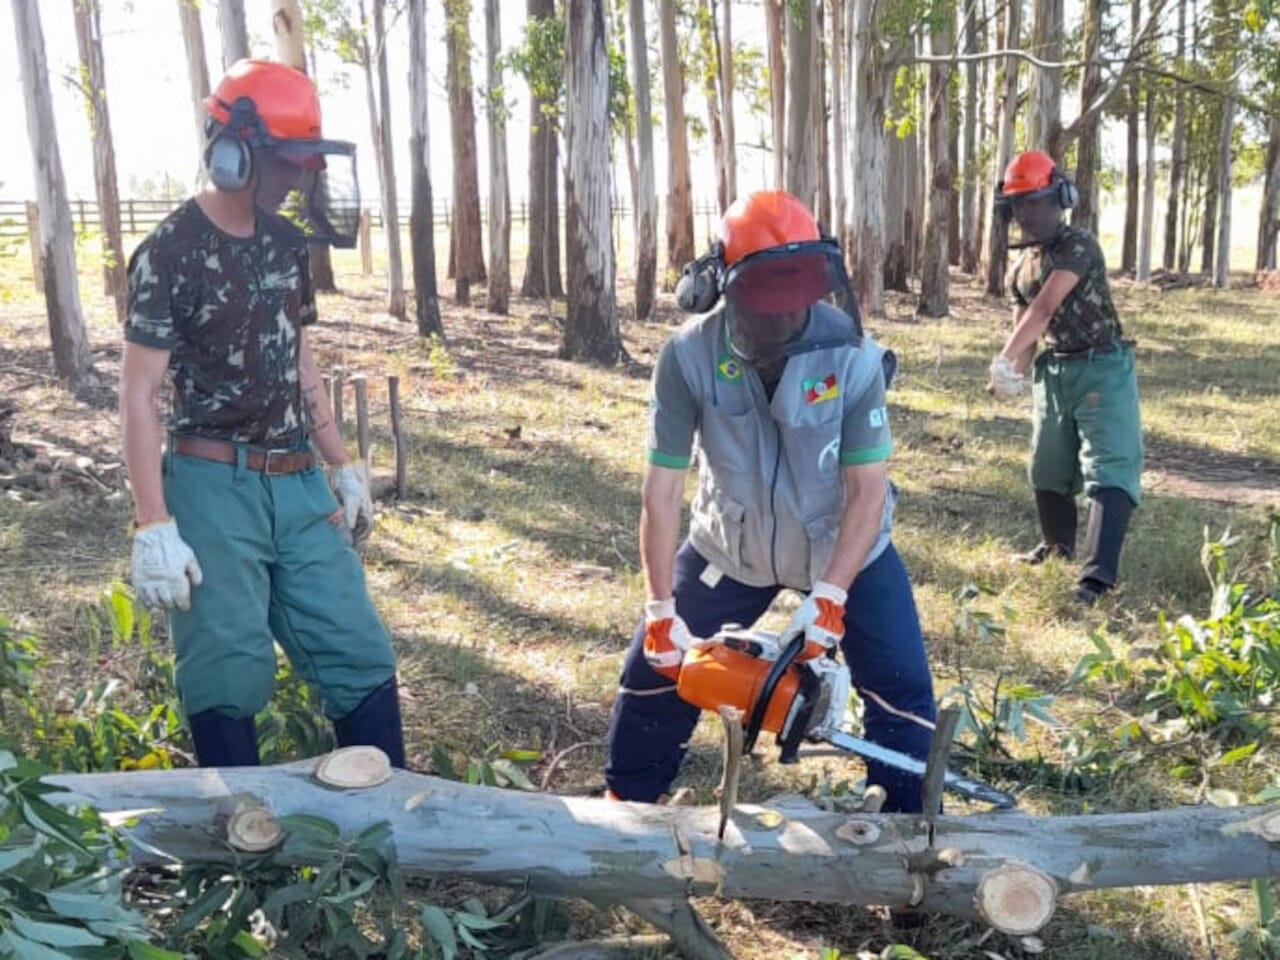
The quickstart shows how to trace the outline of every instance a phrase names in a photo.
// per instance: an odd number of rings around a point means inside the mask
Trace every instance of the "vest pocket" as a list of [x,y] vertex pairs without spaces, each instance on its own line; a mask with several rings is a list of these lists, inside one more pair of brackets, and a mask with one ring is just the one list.
[[712,496],[707,498],[703,517],[707,531],[713,542],[719,545],[734,570],[740,569],[742,560],[742,544],[744,532],[745,508],[742,504],[722,496]]

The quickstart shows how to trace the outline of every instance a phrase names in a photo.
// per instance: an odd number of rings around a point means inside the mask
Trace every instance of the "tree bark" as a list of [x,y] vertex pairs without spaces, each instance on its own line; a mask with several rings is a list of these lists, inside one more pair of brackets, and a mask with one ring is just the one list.
[[1107,0],[1086,0],[1083,27],[1083,66],[1080,82],[1080,107],[1082,119],[1077,144],[1077,162],[1075,178],[1079,194],[1078,202],[1071,215],[1073,224],[1091,233],[1098,233],[1097,203],[1098,193],[1096,175],[1098,168],[1100,111],[1088,112],[1088,108],[1097,98],[1102,86],[1101,65],[1101,36]]
[[[376,58],[379,95],[375,105],[371,72],[374,59],[365,43],[366,79],[379,166],[384,226],[387,244],[388,312],[398,319],[407,320],[407,309],[404,285],[393,152],[393,139],[391,131],[391,111],[389,101],[389,80],[386,49],[385,14],[385,0],[373,0],[374,54]],[[360,0],[359,9],[362,23],[365,22],[364,0]]]
[[852,74],[853,150],[850,204],[850,247],[846,252],[850,265],[850,272],[861,309],[868,316],[884,316],[884,276],[886,248],[885,190],[886,186],[885,147],[885,84],[883,54],[881,50],[875,0],[847,0],[851,5],[852,20],[851,31],[852,55],[849,67]]
[[831,11],[831,61],[830,88],[831,92],[833,177],[834,189],[832,219],[830,227],[831,234],[842,241],[847,222],[847,193],[845,155],[846,147],[845,112],[847,100],[845,94],[846,59],[845,0],[829,0]]
[[[560,273],[559,178],[558,133],[556,115],[558,104],[534,96],[531,103],[528,250],[521,292],[526,297],[558,297],[564,294]],[[554,19],[556,15],[554,0],[527,0],[527,19]]]
[[814,55],[811,85],[813,93],[811,110],[814,118],[815,137],[816,197],[814,212],[818,223],[824,232],[831,233],[830,147],[826,84],[827,43],[823,1],[819,0],[815,5],[814,44]]
[[566,121],[566,258],[574,266],[568,276],[567,312],[561,351],[563,357],[611,364],[617,361],[620,345],[615,300],[615,273],[611,226],[609,76],[603,0],[568,0],[566,18],[565,93],[568,106]]
[[[1183,187],[1186,151],[1185,141],[1186,130],[1185,92],[1182,84],[1177,84],[1174,94],[1175,100],[1170,162],[1169,184],[1165,220],[1165,230],[1162,263],[1165,270],[1173,271],[1177,265],[1177,243],[1179,235],[1179,209],[1180,195]],[[1182,70],[1185,66],[1186,36],[1186,0],[1178,0],[1176,37],[1175,69]]]
[[[1126,107],[1126,150],[1125,211],[1122,240],[1121,272],[1130,274],[1134,272],[1136,264],[1141,172],[1139,158],[1139,111],[1141,90],[1138,75],[1133,72],[1128,83],[1128,101]],[[1130,0],[1131,35],[1135,36],[1139,33],[1141,18],[1141,0]]]
[[244,5],[244,0],[218,0],[218,18],[222,47],[222,62],[224,72],[237,61],[248,58],[250,54]]
[[410,149],[411,200],[410,223],[410,238],[415,300],[416,327],[420,337],[445,336],[439,305],[434,238],[434,213],[430,170],[428,42],[426,0],[409,0],[409,73],[411,126]]
[[1259,225],[1255,267],[1260,270],[1275,270],[1277,263],[1277,237],[1280,233],[1280,106],[1272,114],[1268,123],[1268,138],[1264,164],[1264,192],[1259,214]]
[[[1214,261],[1213,286],[1224,290],[1229,284],[1229,276],[1232,210],[1232,182],[1231,178],[1232,156],[1232,136],[1235,112],[1235,84],[1233,80],[1222,105],[1222,117],[1219,134],[1217,167],[1219,177],[1218,182],[1219,210],[1216,257]],[[1236,65],[1233,58],[1232,71],[1234,76]]]
[[56,373],[77,394],[97,385],[97,377],[93,370],[78,292],[78,277],[75,254],[75,234],[59,151],[43,33],[37,5],[29,0],[13,0],[13,22],[26,109],[28,139],[31,146],[39,210],[41,254],[44,266],[44,295]]
[[697,19],[697,32],[701,65],[701,84],[707,105],[708,127],[711,133],[717,206],[719,212],[722,216],[728,204],[727,165],[723,130],[721,124],[721,101],[718,86],[720,60],[715,40],[713,14],[708,0],[698,0]]
[[122,324],[125,320],[127,275],[123,247],[116,166],[106,87],[105,68],[102,49],[99,0],[72,0],[81,68],[81,81],[84,85],[92,136],[95,184],[100,220],[104,291],[114,304],[117,321]]
[[1155,182],[1156,94],[1152,86],[1147,90],[1145,100],[1145,153],[1143,164],[1142,210],[1139,225],[1135,279],[1141,282],[1149,281],[1151,270],[1152,246],[1152,234],[1154,222]]
[[632,83],[635,100],[636,126],[638,150],[638,190],[636,216],[636,265],[635,300],[636,320],[652,320],[656,285],[657,247],[657,197],[655,181],[655,161],[647,35],[645,23],[645,0],[629,0],[629,16],[632,51]]
[[[978,90],[979,62],[970,61],[965,64],[964,80],[963,125],[961,133],[963,173],[959,210],[959,265],[962,272],[972,275],[978,271],[978,234],[975,228],[976,218],[975,195],[980,174],[976,163],[979,104]],[[972,0],[965,5],[964,32],[964,51],[970,55],[978,51],[978,30],[977,3]]]
[[785,163],[786,127],[786,64],[784,53],[785,19],[786,15],[785,0],[763,0],[765,12],[770,92],[771,96],[773,168],[773,189],[784,189],[786,184]]
[[[999,102],[993,111],[999,118],[995,163],[996,179],[1001,178],[1013,155],[1017,104],[1019,60],[1006,57],[1002,62],[993,91]],[[988,239],[987,269],[985,291],[989,296],[1000,297],[1004,296],[1006,263],[1008,248],[1008,223],[1001,217],[992,215]],[[1021,0],[1006,0],[1006,19],[1000,47],[1015,47],[1021,42],[1022,6]]]
[[[43,781],[69,791],[49,793],[45,799],[65,805],[84,802],[105,814],[145,810],[125,832],[133,863],[230,863],[239,854],[226,843],[226,824],[245,807],[259,808],[267,824],[289,814],[323,816],[347,836],[383,821],[393,830],[400,868],[410,877],[449,876],[500,886],[529,884],[538,895],[619,903],[713,895],[728,899],[758,898],[851,904],[915,905],[923,912],[984,919],[1004,932],[1033,933],[1051,917],[1057,896],[1114,887],[1253,879],[1280,873],[1280,806],[1186,807],[1149,813],[1040,817],[1010,811],[930,820],[913,815],[827,813],[796,797],[734,808],[723,841],[717,840],[720,809],[648,805],[471,786],[396,769],[379,787],[335,791],[315,781],[315,759],[281,766],[49,775]],[[275,855],[282,863],[300,863],[288,837]]]
[[488,209],[490,252],[490,269],[487,294],[487,308],[492,313],[507,314],[509,306],[510,278],[510,201],[506,136],[506,109],[503,90],[503,75],[499,59],[501,52],[501,32],[498,0],[485,0],[487,82],[488,93],[489,186]]
[[721,109],[724,140],[724,157],[727,199],[730,204],[737,198],[737,163],[735,114],[733,102],[734,86],[732,24],[732,0],[721,0],[722,26],[719,40]]
[[664,86],[666,133],[668,144],[667,249],[667,267],[663,285],[666,290],[673,289],[684,265],[695,258],[695,251],[690,166],[684,97],[683,68],[677,43],[674,0],[659,0],[659,18]]
[[[1026,118],[1028,147],[1043,150],[1056,160],[1061,160],[1061,102],[1062,68],[1033,67],[1031,75],[1031,98]],[[1063,39],[1064,7],[1063,0],[1037,0],[1033,5],[1034,16],[1033,21],[1032,49],[1035,55],[1045,61],[1056,63],[1063,61]]]
[[788,100],[786,151],[786,189],[802,201],[811,211],[815,209],[817,186],[816,119],[813,114],[813,63],[815,56],[814,0],[801,0],[793,5],[789,2],[786,8],[786,43],[791,61],[787,76]]
[[[951,158],[950,81],[951,67],[944,61],[930,63],[927,90],[928,114],[927,137],[928,191],[920,296],[916,313],[929,317],[941,317],[949,314],[949,259],[948,252],[954,171]],[[943,56],[951,50],[953,41],[953,8],[943,4],[933,12],[929,49],[936,56]]]
[[211,92],[205,51],[203,30],[200,17],[199,0],[177,0],[187,64],[188,79],[193,103],[193,114],[197,137],[197,150],[202,155],[205,145],[205,123],[207,115],[202,102]]
[[[276,41],[277,59],[303,72],[308,72],[303,21],[298,0],[272,0],[273,15],[272,22]],[[319,292],[335,292],[337,288],[334,277],[329,244],[318,243],[309,245],[309,261],[313,289]]]
[[462,292],[472,284],[486,281],[478,180],[478,152],[475,130],[474,86],[471,71],[470,0],[444,0],[447,61],[447,84],[451,117],[453,186],[452,193],[453,211],[449,258],[455,282],[456,299],[462,304],[470,301]]

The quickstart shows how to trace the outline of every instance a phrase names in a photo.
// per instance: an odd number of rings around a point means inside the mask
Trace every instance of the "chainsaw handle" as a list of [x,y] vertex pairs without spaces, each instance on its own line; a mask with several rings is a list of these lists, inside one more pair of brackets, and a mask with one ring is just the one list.
[[751,713],[744,731],[743,752],[749,756],[752,751],[766,716],[769,703],[781,678],[805,647],[806,639],[803,631],[798,631],[781,651],[771,667],[763,682],[759,693],[752,707]]

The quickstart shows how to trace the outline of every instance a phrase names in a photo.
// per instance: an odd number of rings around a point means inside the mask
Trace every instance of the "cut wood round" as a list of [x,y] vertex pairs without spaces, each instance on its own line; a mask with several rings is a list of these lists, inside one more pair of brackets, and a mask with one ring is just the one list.
[[284,838],[285,834],[268,810],[258,806],[249,806],[237,810],[230,818],[227,825],[228,842],[236,849],[247,852],[262,852],[277,846]]
[[881,831],[879,826],[873,821],[864,819],[850,819],[835,830],[835,835],[846,842],[856,845],[864,845],[874,843],[879,839]]
[[1009,935],[1024,936],[1036,933],[1046,925],[1055,911],[1057,888],[1052,878],[1038,870],[1021,864],[1006,864],[985,874],[979,882],[975,898],[975,906],[980,917],[998,931]]
[[366,746],[353,746],[337,750],[325,756],[317,766],[314,776],[319,782],[332,787],[344,789],[360,789],[374,787],[386,782],[391,777],[391,767],[388,757],[378,747]]
[[1262,819],[1259,825],[1258,832],[1264,839],[1274,842],[1280,841],[1280,812],[1270,814]]

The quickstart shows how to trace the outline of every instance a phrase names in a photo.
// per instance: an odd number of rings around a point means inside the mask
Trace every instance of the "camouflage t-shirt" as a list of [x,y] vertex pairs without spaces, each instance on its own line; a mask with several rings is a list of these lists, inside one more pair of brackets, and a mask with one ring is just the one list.
[[169,428],[175,432],[245,443],[278,446],[299,444],[305,434],[298,374],[300,328],[317,319],[304,236],[284,219],[259,212],[254,237],[238,239],[218,229],[192,199],[173,212],[141,243],[130,260],[125,336],[128,341],[169,351],[174,393]]
[[1063,352],[1075,352],[1108,345],[1122,337],[1122,329],[1110,292],[1104,256],[1095,237],[1086,231],[1066,225],[1054,240],[1025,250],[1013,269],[1011,287],[1013,302],[1021,307],[1029,306],[1053,270],[1066,270],[1080,278],[1051,319],[1045,338],[1048,349]]

